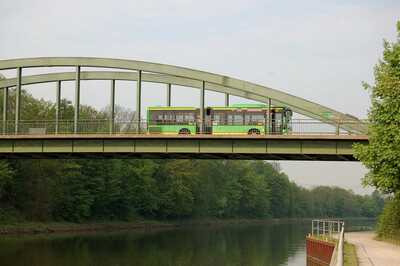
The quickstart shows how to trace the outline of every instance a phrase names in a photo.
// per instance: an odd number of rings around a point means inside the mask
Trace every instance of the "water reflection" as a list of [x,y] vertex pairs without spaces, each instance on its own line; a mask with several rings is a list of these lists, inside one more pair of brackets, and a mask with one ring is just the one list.
[[17,238],[13,237],[3,237],[0,241],[0,265],[38,265],[42,266],[59,265],[147,265],[151,266],[168,265],[264,265],[305,265],[305,236],[310,228],[309,223],[299,224],[254,225],[242,226],[202,227],[146,232],[123,232],[83,235],[41,236]]

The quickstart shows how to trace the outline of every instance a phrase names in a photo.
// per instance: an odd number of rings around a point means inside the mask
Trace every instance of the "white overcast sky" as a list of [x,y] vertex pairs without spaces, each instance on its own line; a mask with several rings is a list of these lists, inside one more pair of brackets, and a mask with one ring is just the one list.
[[[394,40],[396,35],[395,24],[400,18],[400,0],[351,0],[323,1],[215,0],[190,1],[186,0],[109,1],[93,0],[0,0],[0,59],[47,56],[90,56],[135,59],[177,65],[223,74],[269,86],[313,101],[343,112],[365,119],[369,105],[369,95],[361,86],[362,81],[372,82],[374,65],[381,56],[383,39]],[[317,185],[338,185],[362,193],[370,191],[361,187],[360,180],[367,170],[359,163],[287,162],[281,162],[282,168],[298,184],[310,187]],[[95,82],[83,82],[82,102],[101,108],[107,105],[109,83],[103,81]],[[117,104],[131,108],[135,106],[134,84],[129,82],[117,82]],[[145,84],[143,95],[146,105],[161,105],[165,100],[164,86]],[[198,90],[187,91],[178,88],[173,91],[173,105],[198,105]],[[54,84],[25,87],[36,97],[54,100]],[[207,93],[206,105],[223,104],[223,97],[215,93]],[[66,82],[63,96],[73,100],[73,84]],[[24,74],[39,73],[38,70],[26,70]],[[15,72],[5,71],[7,77],[15,76]],[[242,102],[240,98],[234,98],[232,102]]]

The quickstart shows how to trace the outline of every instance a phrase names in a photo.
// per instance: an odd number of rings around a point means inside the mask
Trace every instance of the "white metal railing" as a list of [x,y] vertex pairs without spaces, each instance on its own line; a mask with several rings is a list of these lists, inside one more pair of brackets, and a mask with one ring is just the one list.
[[336,265],[339,266],[343,266],[344,254],[344,222],[341,230],[338,242],[337,262]]
[[[44,134],[48,135],[55,134],[102,134],[106,133],[117,134],[136,134],[157,133],[150,130],[155,130],[159,127],[167,125],[181,126],[183,128],[186,126],[194,126],[196,132],[190,132],[193,134],[199,133],[206,134],[212,133],[213,126],[243,126],[247,128],[254,128],[257,134],[266,135],[365,135],[365,132],[358,131],[358,128],[364,127],[368,124],[364,122],[355,123],[354,121],[341,121],[340,125],[345,125],[350,128],[354,128],[354,131],[350,130],[347,131],[339,128],[339,125],[328,124],[317,120],[307,119],[299,119],[293,120],[287,125],[264,122],[256,123],[215,123],[211,120],[205,120],[203,124],[201,121],[180,122],[178,121],[147,121],[144,119],[139,121],[135,120],[85,119],[87,120],[79,120],[75,127],[74,120],[61,120],[57,121],[51,120],[20,120],[18,123],[18,131],[16,131],[15,121],[9,120],[0,122],[0,134],[6,135],[27,134]],[[199,128],[204,127],[202,131]]]
[[337,234],[338,238],[334,251],[331,259],[330,266],[343,266],[344,246],[344,221],[338,220],[316,219],[312,221],[312,235],[321,236],[325,236],[331,238],[335,237]]

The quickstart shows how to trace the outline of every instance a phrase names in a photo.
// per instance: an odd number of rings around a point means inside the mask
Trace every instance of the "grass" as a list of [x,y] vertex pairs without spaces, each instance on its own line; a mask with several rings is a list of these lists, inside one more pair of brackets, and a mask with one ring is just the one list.
[[355,245],[345,242],[344,245],[344,265],[347,266],[357,266],[358,264],[356,249]]
[[375,239],[379,241],[383,241],[388,243],[400,246],[400,237],[393,237],[389,238],[385,237],[381,237],[377,236]]

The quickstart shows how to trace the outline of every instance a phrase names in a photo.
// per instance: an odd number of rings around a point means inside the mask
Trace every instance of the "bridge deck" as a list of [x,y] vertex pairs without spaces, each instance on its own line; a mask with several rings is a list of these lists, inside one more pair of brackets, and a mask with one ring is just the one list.
[[211,159],[219,158],[224,159],[254,159],[277,160],[312,160],[335,161],[354,161],[352,145],[356,143],[368,143],[368,137],[363,135],[258,135],[254,136],[242,135],[169,135],[147,134],[72,134],[68,135],[10,135],[0,136],[0,157],[7,158],[188,158]]

